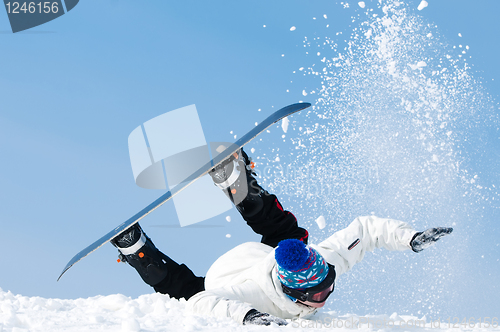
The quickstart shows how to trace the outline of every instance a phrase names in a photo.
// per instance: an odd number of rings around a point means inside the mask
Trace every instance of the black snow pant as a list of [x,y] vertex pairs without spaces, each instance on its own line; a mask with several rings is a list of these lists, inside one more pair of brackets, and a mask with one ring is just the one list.
[[[247,217],[242,213],[243,217],[249,226],[258,234],[262,235],[261,242],[272,247],[276,247],[281,240],[295,238],[307,243],[308,237],[308,233],[305,229],[298,227],[297,221],[294,215],[290,212],[283,209],[276,196],[265,192],[262,196],[264,204],[261,211],[251,217]],[[199,292],[205,290],[204,283],[204,277],[198,277],[184,264],[179,265],[170,258],[166,257],[168,272],[167,277],[158,284],[153,286],[156,292],[167,294],[174,298],[183,298],[187,299]]]

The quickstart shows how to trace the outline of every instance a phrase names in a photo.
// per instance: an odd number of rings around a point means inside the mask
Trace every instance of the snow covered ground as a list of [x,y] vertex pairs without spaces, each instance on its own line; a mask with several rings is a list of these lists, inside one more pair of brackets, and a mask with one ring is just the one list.
[[135,299],[119,294],[72,300],[56,299],[47,299],[39,297],[27,297],[0,290],[0,332],[45,331],[166,331],[263,331],[286,330],[303,331],[346,330],[369,331],[413,331],[418,332],[435,330],[448,331],[483,331],[487,332],[500,331],[497,318],[481,319],[481,326],[477,323],[478,317],[473,321],[469,316],[464,323],[462,318],[446,318],[439,321],[428,319],[426,317],[400,316],[396,314],[359,316],[350,314],[342,315],[333,311],[320,312],[309,320],[300,320],[292,321],[285,327],[272,326],[268,327],[256,326],[243,326],[229,319],[220,319],[212,317],[203,317],[192,315],[185,310],[185,300],[179,301],[160,294],[147,294]]

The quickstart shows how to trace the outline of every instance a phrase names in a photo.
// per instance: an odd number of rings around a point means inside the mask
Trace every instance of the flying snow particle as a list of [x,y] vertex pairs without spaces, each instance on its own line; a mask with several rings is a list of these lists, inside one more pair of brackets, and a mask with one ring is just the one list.
[[364,8],[365,8],[365,2],[361,1],[362,2],[358,2],[359,7]]
[[286,118],[283,118],[282,123],[282,128],[285,133],[287,133],[288,128],[289,124],[289,120],[288,117],[284,117]]
[[428,2],[424,0],[422,0],[418,7],[417,8],[419,11],[424,9],[424,8],[428,6]]
[[325,14],[322,16],[326,19],[327,19],[327,15]]
[[277,162],[281,161],[280,160],[280,158],[278,155],[275,160]]
[[266,26],[267,25],[263,25],[264,29]]
[[321,216],[317,218],[316,221],[315,221],[320,229],[324,229],[326,225],[326,222],[324,216]]
[[294,27],[293,25],[290,29],[290,31],[295,31],[296,29],[295,25]]
[[251,150],[250,150],[252,154],[255,153],[255,148],[251,148]]
[[302,92],[303,96],[307,96],[307,93],[304,89]]
[[410,66],[412,70],[414,70],[425,67],[427,66],[426,62],[422,61],[418,61],[420,62],[417,62],[417,64],[409,64],[409,66]]
[[459,35],[457,36],[462,37],[462,34],[460,33],[457,34]]
[[231,234],[226,234],[226,238],[231,238]]
[[226,216],[226,220],[227,222],[231,222],[231,217],[230,216]]

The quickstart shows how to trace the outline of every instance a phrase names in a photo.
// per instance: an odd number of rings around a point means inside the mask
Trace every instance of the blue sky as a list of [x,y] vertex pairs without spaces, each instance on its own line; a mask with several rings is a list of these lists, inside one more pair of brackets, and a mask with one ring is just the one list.
[[[115,263],[116,251],[110,244],[105,246],[75,266],[57,283],[57,276],[73,255],[157,198],[163,192],[139,188],[134,183],[128,155],[127,138],[131,131],[144,122],[168,111],[196,103],[207,141],[233,141],[235,134],[241,136],[277,108],[302,100],[317,104],[321,84],[314,75],[302,75],[299,69],[321,64],[320,58],[347,55],[343,42],[365,27],[370,9],[382,16],[378,1],[367,1],[364,9],[354,1],[254,1],[250,3],[223,1],[195,1],[143,3],[113,0],[99,1],[85,0],[69,13],[51,22],[24,32],[11,34],[6,12],[0,13],[0,86],[1,159],[0,224],[2,229],[0,288],[28,296],[71,298],[118,293],[133,296],[151,292],[130,267]],[[461,260],[471,272],[466,278],[469,288],[460,281],[452,289],[477,307],[476,313],[498,312],[496,281],[499,273],[498,208],[499,165],[498,119],[488,114],[497,114],[500,95],[497,33],[500,29],[497,17],[500,6],[497,0],[429,0],[426,9],[416,10],[421,1],[407,0],[408,17],[438,26],[429,28],[438,44],[431,46],[457,57],[468,46],[466,56],[473,82],[455,84],[463,90],[489,94],[474,105],[479,105],[472,115],[457,116],[455,150],[461,167],[482,186],[493,190],[474,192],[457,184],[445,205],[444,198],[449,191],[444,191],[436,205],[416,208],[411,200],[403,203],[360,203],[350,210],[351,205],[327,205],[308,216],[297,199],[282,197],[309,228],[316,225],[310,222],[321,214],[340,218],[330,225],[345,226],[355,215],[375,212],[382,217],[398,217],[421,227],[451,224],[452,217],[462,229],[439,245],[449,259]],[[179,228],[173,207],[168,204],[146,218],[142,224],[157,246],[177,261],[185,263],[201,276],[218,256],[240,243],[259,240],[242,221],[234,210],[193,227]],[[289,154],[296,146],[292,139],[301,139],[297,128],[310,126],[316,114],[305,113],[294,117],[294,130],[281,139],[283,132],[279,125],[251,145],[265,165],[287,165],[295,161]],[[366,289],[352,284],[385,264],[400,268],[397,253],[379,253],[351,276],[339,298],[355,297],[352,303],[336,302],[330,308],[345,312],[370,313],[370,309],[360,303],[373,292],[377,280],[366,280]],[[454,270],[441,269],[425,262],[439,259],[441,252],[435,248],[428,256],[419,257],[412,269],[427,271],[426,277],[441,282],[452,278]],[[388,295],[386,301],[370,302],[384,310],[426,314],[424,306],[407,306],[400,297]],[[325,36],[339,45],[334,53],[321,46],[321,57],[303,44]],[[458,259],[450,250],[466,243],[470,249]],[[444,312],[457,315],[465,309],[449,305]],[[400,185],[389,181],[383,192],[388,195]],[[311,151],[297,157],[317,158],[320,152]],[[319,103],[317,114],[332,114]],[[283,151],[279,163],[273,158],[277,148]],[[360,89],[352,97],[366,97],[364,89]],[[316,235],[320,240],[333,226]],[[273,186],[273,178],[267,178],[262,182]],[[470,105],[459,101],[451,106]],[[429,195],[420,201],[429,204]],[[338,185],[332,177],[329,186]],[[467,197],[455,202],[452,197]],[[350,211],[336,211],[343,206]],[[355,186],[363,182],[356,177]],[[396,278],[403,285],[406,279]],[[438,302],[448,299],[444,294]]]

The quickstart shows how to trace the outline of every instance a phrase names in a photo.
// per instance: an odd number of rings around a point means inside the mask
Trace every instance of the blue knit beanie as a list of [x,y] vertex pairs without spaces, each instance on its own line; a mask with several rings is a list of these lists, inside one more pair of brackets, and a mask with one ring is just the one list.
[[275,250],[275,257],[277,264],[276,270],[281,283],[290,288],[295,289],[303,289],[312,287],[321,283],[326,277],[329,271],[329,267],[324,259],[316,250],[305,245],[302,241],[295,239],[288,239],[280,242]]

